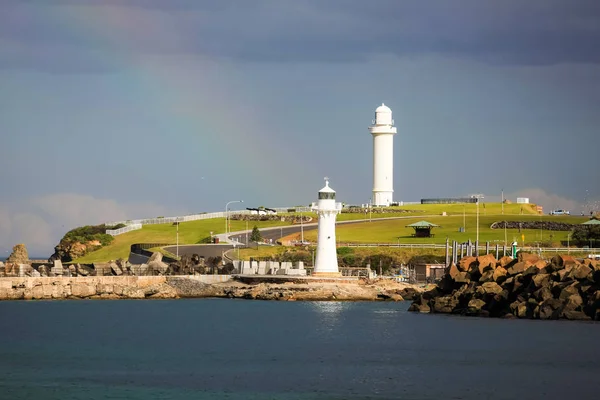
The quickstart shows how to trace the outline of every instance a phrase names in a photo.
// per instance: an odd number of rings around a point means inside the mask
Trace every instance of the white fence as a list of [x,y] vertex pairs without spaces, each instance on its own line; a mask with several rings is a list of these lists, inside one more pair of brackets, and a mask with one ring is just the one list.
[[113,230],[106,230],[106,234],[113,235],[111,236],[116,236],[121,234],[135,230],[141,229],[143,224],[137,223],[133,224],[132,224],[125,226],[125,227]]
[[[446,244],[418,243],[411,244],[407,243],[347,243],[339,242],[338,247],[380,247],[422,249],[446,249]],[[518,250],[534,253],[547,253],[556,254],[561,253],[586,253],[590,251],[590,248],[582,248],[572,247],[568,248],[564,247],[556,247],[550,248],[528,246],[524,247],[519,247]],[[485,245],[479,245],[479,254],[483,254],[487,248]],[[495,251],[496,245],[490,243],[489,248],[490,251]],[[498,245],[499,249],[502,250],[505,245]],[[595,255],[589,254],[588,258],[594,258]],[[511,249],[511,245],[506,245],[507,249]],[[448,249],[452,249],[451,244]],[[475,249],[474,244],[471,248]],[[460,243],[458,247],[460,248]]]
[[[198,214],[194,214],[183,216],[167,217],[119,221],[110,222],[105,224],[111,226],[122,224],[126,225],[126,227],[115,230],[107,230],[106,233],[114,236],[134,230],[141,229],[142,225],[163,224],[170,224],[178,222],[185,222],[217,218],[224,218],[225,216],[238,215],[250,215],[256,212],[249,210],[234,210],[236,211],[206,213]],[[278,213],[286,213],[290,210],[295,210],[295,212],[309,212],[311,211],[310,207],[289,207],[285,208],[273,208]],[[130,227],[134,227],[135,228],[127,229]]]

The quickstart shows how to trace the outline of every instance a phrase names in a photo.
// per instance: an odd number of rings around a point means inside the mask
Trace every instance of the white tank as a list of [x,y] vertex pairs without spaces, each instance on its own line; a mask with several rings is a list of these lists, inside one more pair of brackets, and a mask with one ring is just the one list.
[[329,187],[327,178],[326,185],[318,192],[318,202],[313,204],[312,208],[318,215],[318,230],[317,249],[313,275],[318,276],[340,276],[337,260],[335,226],[337,214],[341,212],[342,204],[335,201],[335,191]]
[[393,137],[397,132],[392,116],[392,110],[383,103],[375,111],[375,118],[374,125],[370,126],[369,130],[373,137],[373,183],[372,204],[375,206],[390,206],[393,201]]

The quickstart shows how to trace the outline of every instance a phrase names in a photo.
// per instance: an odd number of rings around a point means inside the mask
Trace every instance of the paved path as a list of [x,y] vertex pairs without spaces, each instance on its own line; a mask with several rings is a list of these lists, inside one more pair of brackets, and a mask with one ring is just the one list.
[[[288,226],[260,228],[261,236],[265,239],[272,239],[273,244],[282,237],[292,234],[301,232],[301,230],[307,231],[317,229],[319,223],[308,223],[308,224]],[[232,232],[227,235],[223,233],[214,236],[219,238],[219,242],[224,245],[220,248],[223,252],[233,248],[233,244],[237,246],[246,246],[246,240],[250,240],[251,230],[240,231]],[[208,245],[187,245],[179,247],[179,254],[197,254],[206,258],[210,256],[221,255],[212,253],[211,247],[222,245]],[[361,219],[359,220],[339,221],[335,225],[364,223],[369,223],[370,219]],[[370,221],[405,219],[415,218],[414,214],[409,216],[378,218],[374,218]],[[176,254],[174,245],[166,248],[171,253]],[[421,216],[425,218],[431,216]]]

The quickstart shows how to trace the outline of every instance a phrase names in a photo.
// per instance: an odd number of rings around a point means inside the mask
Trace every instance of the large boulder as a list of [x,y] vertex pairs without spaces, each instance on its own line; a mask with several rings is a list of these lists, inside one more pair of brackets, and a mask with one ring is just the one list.
[[583,264],[589,267],[594,270],[600,270],[600,261],[595,260],[587,258],[587,259],[584,260]]
[[29,259],[28,253],[25,244],[18,244],[13,247],[12,252],[6,261],[7,263],[18,264],[24,264],[28,263]]
[[565,303],[564,302],[563,310],[566,311],[571,311],[571,310],[575,311],[580,311],[583,304],[583,300],[579,294],[574,294],[567,298],[567,299]]
[[479,256],[477,257],[477,261],[480,274],[483,275],[485,271],[489,270],[493,270],[496,267],[497,261],[494,255],[492,254],[486,254],[488,255]]
[[38,272],[39,272],[41,277],[48,277],[49,273],[48,268],[46,265],[40,265],[38,268]]
[[479,279],[479,282],[490,282],[494,281],[494,270],[490,269],[488,269],[483,273]]
[[470,276],[468,272],[459,272],[454,279],[455,282],[460,283],[469,283],[470,281]]
[[468,304],[467,307],[467,314],[474,315],[480,315],[482,310],[482,308],[486,306],[486,302],[480,299],[471,299]]
[[547,286],[544,286],[539,289],[533,293],[533,297],[540,302],[548,300],[553,298],[553,295],[551,291]]
[[530,265],[522,274],[524,276],[533,276],[539,273],[539,269],[537,266],[533,265]]
[[454,280],[459,273],[461,272],[456,265],[457,264],[452,263],[449,268],[447,274],[448,275]]
[[504,267],[500,266],[494,270],[493,276],[493,280],[498,283],[500,283],[504,282],[507,276],[507,271]]
[[492,294],[498,294],[502,293],[503,289],[502,287],[495,282],[486,282],[477,288],[477,292],[483,295]]
[[110,264],[111,271],[113,275],[119,276],[123,274],[123,270],[121,268],[117,263],[113,262]]
[[539,319],[559,319],[562,307],[562,302],[557,299],[551,298],[546,300],[540,303],[539,310]]
[[523,261],[519,261],[513,265],[508,268],[507,271],[508,275],[512,276],[523,273],[527,268],[527,264]]
[[558,297],[558,298],[562,300],[566,300],[573,296],[579,296],[579,292],[578,287],[574,283],[563,288]]
[[78,276],[89,276],[93,275],[94,269],[85,265],[80,264],[76,264],[75,267]]
[[508,256],[504,256],[498,260],[498,265],[502,267],[507,268],[505,267],[513,262],[513,258]]
[[525,252],[521,251],[517,254],[517,258],[518,262],[524,262],[530,265],[537,263],[540,259],[538,255]]
[[433,311],[437,313],[452,313],[458,305],[459,303],[458,299],[452,296],[445,296],[441,297],[433,298]]
[[547,286],[549,282],[550,278],[550,274],[538,273],[532,277],[532,280],[536,288],[539,288],[543,286]]
[[422,304],[418,303],[414,302],[416,303],[412,303],[408,310],[409,311],[411,311],[423,313],[430,313],[431,311],[430,307],[426,304]]
[[570,255],[556,255],[551,259],[551,263],[556,266],[561,268],[566,266],[571,265],[577,264],[576,258]]
[[564,311],[562,314],[563,317],[570,320],[590,320],[592,319],[583,312],[584,311],[569,310],[568,311]]
[[461,271],[466,272],[470,271],[471,266],[477,262],[477,258],[472,256],[467,256],[469,257],[464,257],[459,260],[458,267]]
[[575,265],[574,265],[570,272],[570,276],[575,279],[581,280],[589,278],[587,277],[592,273],[592,268],[584,264],[577,264]]
[[154,252],[147,262],[148,272],[154,275],[164,275],[167,271],[170,266],[162,261],[162,254],[159,252]]

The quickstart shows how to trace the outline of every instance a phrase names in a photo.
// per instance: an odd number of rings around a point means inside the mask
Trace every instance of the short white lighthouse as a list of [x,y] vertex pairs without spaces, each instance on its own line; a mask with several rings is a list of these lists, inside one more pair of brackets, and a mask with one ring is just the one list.
[[313,275],[316,276],[340,276],[337,260],[336,243],[335,225],[337,214],[341,213],[342,204],[335,201],[335,191],[329,187],[328,178],[325,178],[326,184],[318,193],[318,202],[312,204],[312,210],[318,214],[318,237],[316,258]]
[[392,113],[391,109],[383,104],[375,109],[375,117],[374,124],[368,128],[373,137],[373,179],[372,202],[373,206],[390,206],[393,200],[393,137],[397,132],[397,128],[393,126],[394,122],[392,118]]

